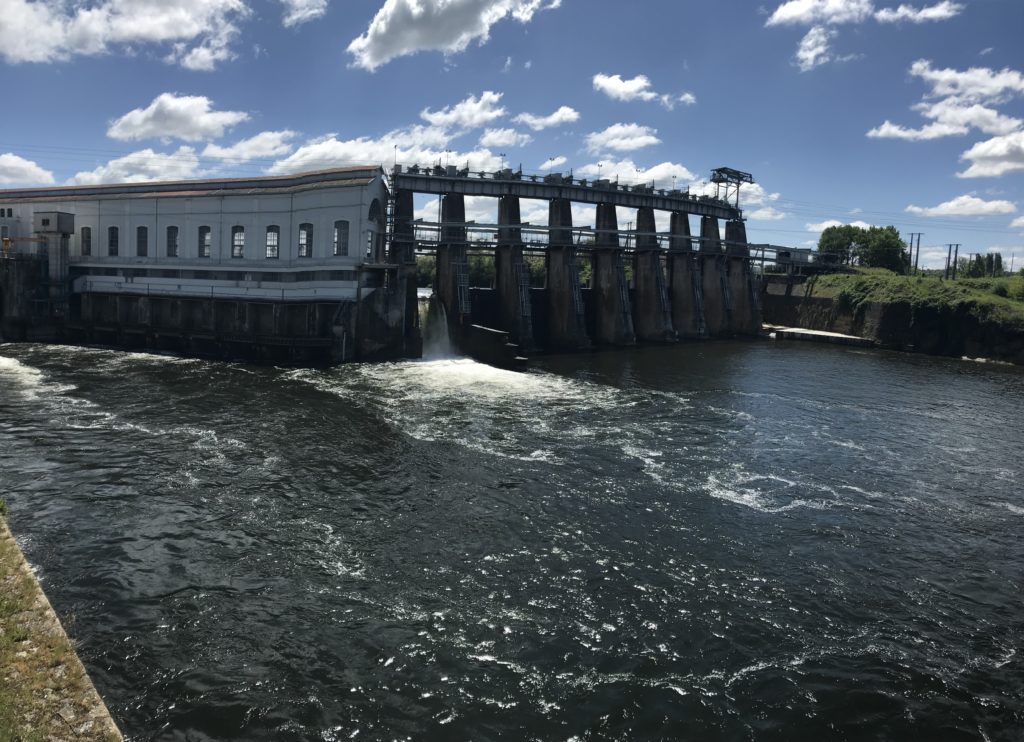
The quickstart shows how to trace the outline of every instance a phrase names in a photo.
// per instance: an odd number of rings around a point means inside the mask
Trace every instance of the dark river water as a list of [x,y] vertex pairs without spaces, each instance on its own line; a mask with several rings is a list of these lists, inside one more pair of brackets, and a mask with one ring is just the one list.
[[544,359],[520,375],[461,360],[342,367],[327,371],[262,368],[109,351],[40,346],[0,345],[0,481],[13,528],[120,726],[133,740],[677,740],[1022,740],[1024,725],[1024,370],[965,361],[808,345],[754,342],[695,345]]

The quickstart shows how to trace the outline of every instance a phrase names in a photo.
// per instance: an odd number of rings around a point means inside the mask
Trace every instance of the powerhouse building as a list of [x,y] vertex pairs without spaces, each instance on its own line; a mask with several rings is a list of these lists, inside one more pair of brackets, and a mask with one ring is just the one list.
[[[0,190],[0,234],[7,252],[27,258],[46,256],[47,267],[30,301],[61,317],[69,340],[135,346],[232,356],[231,341],[255,347],[240,355],[338,361],[359,353],[352,345],[361,302],[386,313],[387,270],[385,248],[388,189],[385,172],[378,166],[359,166],[290,175],[191,181]],[[24,306],[26,297],[0,297],[0,310],[19,301]]]

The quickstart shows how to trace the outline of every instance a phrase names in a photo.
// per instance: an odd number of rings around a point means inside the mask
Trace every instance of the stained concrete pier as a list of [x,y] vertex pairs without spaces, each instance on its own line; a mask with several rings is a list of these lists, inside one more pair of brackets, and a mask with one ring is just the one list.
[[549,240],[546,254],[548,335],[548,347],[569,350],[577,350],[591,347],[586,330],[585,314],[580,288],[576,249],[573,243],[571,202],[566,199],[554,198],[549,203]]
[[702,338],[707,336],[704,315],[701,264],[698,253],[694,252],[688,214],[684,212],[672,212],[670,219],[670,241],[667,259],[673,326],[679,337],[690,338]]
[[726,278],[726,260],[722,249],[720,232],[717,218],[705,215],[701,220],[701,236],[700,253],[703,303],[706,334],[710,337],[722,337],[730,335],[730,316],[732,309],[731,299],[728,294],[730,286]]
[[612,345],[630,345],[636,343],[629,292],[623,259],[623,252],[619,242],[616,208],[613,204],[601,203],[597,205],[596,225],[597,235],[592,254],[592,298],[594,302],[595,338],[600,343]]
[[498,243],[495,253],[495,281],[498,298],[501,329],[509,333],[509,337],[525,351],[534,350],[533,325],[529,273],[524,261],[519,197],[513,196],[502,196],[498,203]]
[[674,342],[677,338],[673,325],[672,309],[662,259],[662,255],[656,234],[657,230],[653,208],[643,207],[637,210],[637,238],[634,256],[634,307],[633,316],[636,335],[639,340],[650,342]]
[[435,284],[435,292],[445,307],[449,321],[459,325],[464,324],[471,311],[468,288],[467,239],[464,195],[460,193],[450,193],[442,196],[441,209],[441,235],[437,250]]
[[728,293],[732,302],[732,311],[730,315],[730,330],[733,334],[757,336],[761,328],[760,310],[758,310],[759,288],[753,278],[749,260],[750,254],[747,242],[745,223],[739,220],[727,221],[725,234],[727,259]]

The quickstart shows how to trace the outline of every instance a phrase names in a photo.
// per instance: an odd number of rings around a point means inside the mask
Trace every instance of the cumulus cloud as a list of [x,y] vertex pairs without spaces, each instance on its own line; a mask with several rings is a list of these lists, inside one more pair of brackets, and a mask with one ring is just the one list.
[[696,103],[696,97],[691,93],[685,93],[677,95],[658,93],[652,89],[650,79],[645,75],[638,75],[630,79],[623,79],[620,74],[610,75],[599,73],[593,77],[592,82],[594,89],[615,100],[624,101],[640,100],[645,101],[658,101],[667,109],[672,110],[678,102],[690,105]]
[[212,111],[212,101],[204,96],[180,96],[174,93],[162,93],[145,108],[134,109],[111,123],[107,133],[110,138],[126,141],[154,138],[196,141],[221,138],[227,129],[250,118],[247,113],[235,111]]
[[557,156],[555,157],[551,157],[544,161],[539,167],[540,170],[550,170],[561,167],[562,165],[566,164],[567,160],[566,156]]
[[963,4],[947,0],[937,4],[918,9],[910,5],[902,4],[894,9],[888,8],[877,11],[874,16],[876,20],[882,23],[892,23],[905,22],[920,23],[947,20],[959,14],[964,8]]
[[565,106],[561,106],[554,112],[546,116],[539,116],[528,113],[522,113],[513,118],[514,122],[523,124],[535,131],[539,131],[556,126],[577,121],[579,118],[579,113],[571,107]]
[[41,63],[65,61],[79,55],[95,55],[131,49],[138,45],[170,45],[171,50],[166,59],[194,69],[210,69],[218,62],[234,57],[228,45],[238,32],[238,22],[251,14],[245,0],[97,0],[69,3],[62,0],[5,0],[0,18],[0,56],[10,63]]
[[611,151],[619,152],[630,151],[657,144],[662,141],[656,137],[657,129],[633,123],[616,123],[599,132],[592,132],[586,135],[585,142],[587,151],[594,154]]
[[831,227],[848,225],[858,227],[864,229],[869,229],[872,225],[861,220],[849,222],[844,222],[834,219],[830,219],[816,223],[806,223],[805,228],[808,232],[817,233],[821,233],[826,229]]
[[227,147],[212,144],[208,144],[202,153],[202,157],[219,159],[229,164],[240,164],[256,159],[263,159],[282,156],[289,153],[293,148],[291,141],[296,136],[296,132],[288,130],[281,131],[266,131]]
[[281,0],[284,7],[283,23],[285,27],[291,27],[302,24],[320,17],[326,13],[328,0]]
[[1024,228],[1024,215],[1013,220],[1010,224],[1010,228]]
[[929,217],[940,216],[979,216],[1008,214],[1016,211],[1016,205],[1006,200],[998,200],[986,201],[974,196],[965,194],[933,207],[920,207],[913,205],[907,206],[905,210],[910,213]]
[[174,153],[158,153],[149,148],[115,159],[90,171],[79,172],[67,182],[71,185],[91,185],[105,183],[122,183],[189,179],[195,177],[199,166],[199,159],[194,149],[187,146],[182,146]]
[[518,132],[514,129],[510,128],[504,128],[502,129],[486,129],[479,142],[482,147],[521,147],[527,145],[534,140],[530,135]]
[[41,167],[36,163],[11,153],[0,154],[0,184],[52,184],[54,180],[53,173]]
[[965,7],[961,4],[947,0],[920,9],[904,4],[895,9],[876,9],[872,0],[789,0],[779,5],[766,21],[766,26],[805,26],[809,29],[799,44],[796,56],[796,64],[801,71],[806,72],[831,61],[844,61],[855,58],[856,55],[835,56],[829,47],[838,34],[833,28],[842,25],[859,24],[873,18],[880,23],[894,23],[904,21],[916,23],[947,20],[959,14]]
[[667,188],[676,183],[680,186],[695,179],[695,175],[682,164],[666,161],[647,168],[639,167],[631,158],[598,163],[590,163],[574,171],[578,176],[586,178],[598,178],[616,180],[626,183],[653,183],[660,188]]
[[469,96],[464,100],[454,105],[447,106],[439,111],[432,111],[428,108],[420,112],[420,117],[434,126],[441,127],[456,127],[464,130],[478,128],[506,115],[506,109],[499,104],[503,94],[485,90],[479,97]]
[[372,72],[393,59],[422,51],[438,51],[448,54],[463,52],[472,41],[487,42],[492,26],[502,20],[510,17],[524,24],[529,22],[538,11],[559,7],[561,0],[455,0],[441,0],[423,3],[419,0],[386,0],[366,30],[349,44],[347,50],[354,58],[353,65]]
[[780,211],[774,207],[770,206],[764,206],[748,212],[747,211],[746,216],[749,220],[760,221],[772,221],[784,219],[789,215],[784,212]]

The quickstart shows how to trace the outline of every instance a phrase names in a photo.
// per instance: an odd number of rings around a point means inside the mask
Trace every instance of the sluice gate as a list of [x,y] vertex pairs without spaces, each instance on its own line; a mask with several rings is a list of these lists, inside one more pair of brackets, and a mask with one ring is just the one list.
[[[678,340],[756,335],[760,329],[760,273],[756,270],[738,200],[739,185],[754,182],[748,174],[724,168],[714,171],[711,181],[720,187],[716,196],[696,196],[681,190],[657,190],[651,186],[622,186],[607,180],[586,181],[563,175],[527,176],[506,169],[497,173],[472,173],[452,167],[403,170],[396,166],[391,178],[395,226],[390,263],[403,264],[411,254],[436,256],[433,289],[444,307],[457,339],[470,347],[477,337],[498,337],[508,342],[510,356],[536,350],[555,352]],[[466,196],[495,198],[496,223],[479,223],[466,220]],[[491,287],[469,286],[469,261],[479,255],[494,261],[494,277]],[[434,194],[440,199],[439,222],[413,218],[413,193]],[[548,202],[546,227],[522,222],[521,198]],[[594,225],[573,225],[573,204],[590,204],[596,206]],[[543,281],[531,280],[529,260],[543,258]],[[635,210],[635,220],[622,230],[618,209]],[[667,214],[668,231],[658,231],[658,213]],[[698,237],[691,232],[690,215],[700,217]],[[499,331],[496,335],[480,332],[486,328]],[[581,284],[581,273],[589,274],[589,280]],[[724,240],[718,223],[725,221]]]

